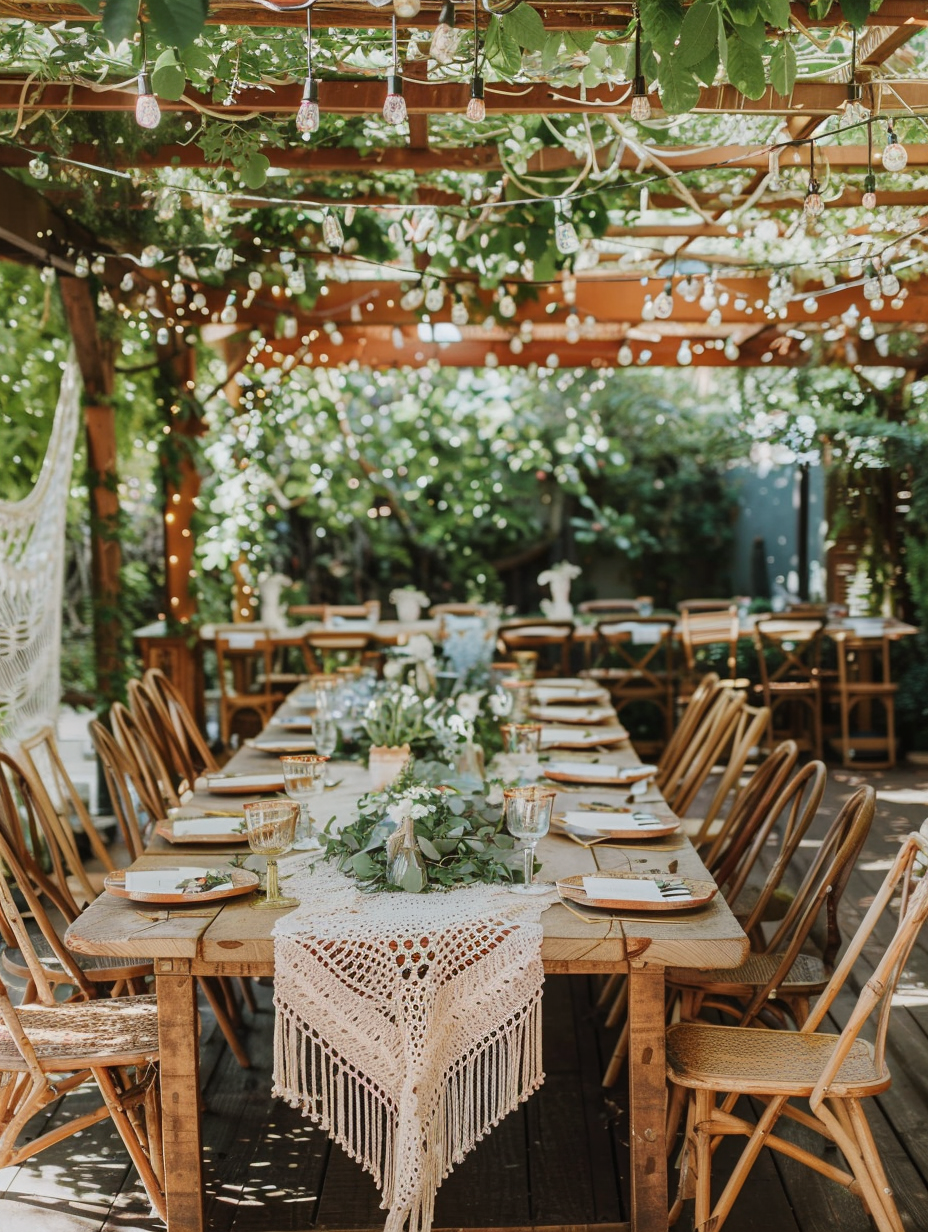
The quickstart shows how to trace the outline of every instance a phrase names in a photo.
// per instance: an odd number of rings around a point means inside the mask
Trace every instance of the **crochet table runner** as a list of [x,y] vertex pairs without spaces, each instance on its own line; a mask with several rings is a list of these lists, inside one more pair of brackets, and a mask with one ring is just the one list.
[[541,915],[550,899],[524,899],[498,887],[478,885],[443,893],[360,893],[351,879],[325,865],[297,871],[287,885],[303,904],[275,925],[275,1093],[305,1112],[373,1176],[389,1214],[385,1232],[400,1232],[408,1219],[410,1232],[429,1231],[438,1185],[485,1134],[541,1085]]

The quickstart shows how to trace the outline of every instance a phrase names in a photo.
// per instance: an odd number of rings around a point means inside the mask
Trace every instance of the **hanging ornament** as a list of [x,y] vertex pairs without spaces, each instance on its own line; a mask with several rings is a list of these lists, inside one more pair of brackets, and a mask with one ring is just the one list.
[[135,107],[135,116],[137,124],[143,129],[152,130],[158,127],[161,119],[161,111],[156,97],[152,91],[150,78],[148,72],[144,70],[138,74],[137,87],[137,97]]
[[233,268],[234,260],[234,252],[230,247],[222,246],[218,250],[215,259],[215,269],[220,272],[227,272]]
[[427,311],[431,313],[439,312],[442,308],[445,296],[443,284],[438,283],[433,285],[425,292],[424,301],[424,305]]
[[180,305],[185,303],[187,298],[186,289],[183,282],[178,279],[174,281],[170,289],[170,295],[171,301],[175,304]]
[[288,290],[295,295],[300,295],[306,292],[306,275],[301,265],[293,265],[286,270],[286,281]]
[[882,294],[888,297],[892,298],[899,292],[900,288],[899,280],[889,265],[886,265],[882,271],[880,281]]
[[330,210],[326,210],[323,220],[323,240],[330,249],[341,250],[344,244],[344,236],[338,215]]
[[247,276],[247,284],[250,290],[255,291],[260,290],[263,284],[263,278],[261,273],[257,270],[250,270]]
[[803,205],[804,212],[808,217],[815,218],[819,217],[824,211],[824,203],[820,193],[820,187],[815,175],[814,155],[815,151],[815,144],[813,140],[809,145],[810,153],[810,177]]
[[236,322],[238,316],[236,306],[236,292],[232,291],[229,294],[220,315],[220,321],[224,324],[232,324]]
[[627,343],[623,343],[618,350],[617,361],[621,366],[626,367],[631,365],[634,361],[634,357],[632,349]]
[[97,305],[101,311],[112,311],[115,307],[115,303],[109,290],[104,287],[99,292],[97,298]]
[[387,93],[383,106],[383,119],[391,125],[397,126],[405,122],[407,118],[407,108],[403,93],[403,80],[400,72],[397,39],[397,24],[396,13],[393,14],[392,25],[393,72],[388,75],[386,80],[387,88]]
[[565,256],[576,252],[581,245],[575,227],[566,212],[565,202],[560,201],[555,203],[556,216],[555,229],[555,243],[558,251]]
[[199,280],[199,273],[196,266],[191,258],[186,254],[182,254],[178,257],[177,268],[180,275],[190,280]]
[[308,135],[318,130],[320,121],[320,110],[318,100],[318,83],[313,79],[311,7],[306,10],[307,22],[306,44],[307,72],[301,101],[295,119],[295,126],[301,134]]
[[47,155],[43,154],[37,154],[31,159],[27,165],[28,172],[35,180],[42,181],[48,179],[50,172],[50,168]]
[[120,289],[123,293],[127,293],[131,292],[134,286],[134,278],[131,272],[126,272],[123,276],[120,282]]
[[461,34],[455,29],[456,21],[456,12],[453,0],[444,0],[441,7],[437,26],[431,40],[429,53],[431,57],[437,64],[444,65],[452,62]]
[[152,268],[161,262],[164,257],[164,252],[160,247],[154,244],[151,244],[144,247],[140,254],[140,262],[143,267],[148,268]]
[[693,357],[689,342],[685,337],[681,342],[676,357],[677,363],[681,366],[688,366],[692,364]]
[[872,262],[868,266],[862,289],[862,293],[865,299],[869,302],[879,298],[881,293],[881,281]]
[[889,126],[887,136],[887,144],[882,151],[881,160],[884,167],[887,171],[894,172],[902,171],[907,166],[908,154],[904,147],[899,143],[892,127]]
[[673,311],[673,289],[672,280],[668,278],[663,289],[657,296],[654,302],[654,314],[657,319],[668,319],[671,315]]
[[651,117],[651,108],[647,93],[647,84],[642,72],[641,61],[641,22],[639,10],[636,5],[634,12],[635,20],[635,37],[634,44],[635,62],[633,84],[632,91],[633,95],[630,107],[630,118],[635,121],[641,123],[647,122]]

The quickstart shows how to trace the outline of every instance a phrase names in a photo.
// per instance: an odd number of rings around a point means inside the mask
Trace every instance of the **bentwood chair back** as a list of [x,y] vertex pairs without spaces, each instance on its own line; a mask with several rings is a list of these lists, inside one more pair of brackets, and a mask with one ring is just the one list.
[[[758,752],[764,742],[771,718],[768,707],[753,707],[748,705],[744,694],[729,691],[739,701],[733,709],[736,716],[730,739],[717,750],[714,765],[721,765],[722,769],[717,788],[699,822],[688,819],[685,828],[697,849],[701,850],[711,845],[715,837],[723,827],[719,819],[726,802],[733,793],[737,793],[741,779],[750,757]],[[689,780],[684,780],[676,796],[675,811],[684,817],[694,802],[696,793],[706,780],[706,775],[695,785],[702,767],[697,762],[697,768]]]
[[656,785],[661,789],[674,774],[680,761],[686,754],[693,736],[721,689],[719,677],[714,673],[707,673],[700,681],[693,694],[658,761],[658,769],[655,778]]
[[675,672],[674,639],[675,621],[671,618],[633,615],[619,619],[600,619],[596,627],[598,657],[596,665],[587,674],[608,689],[617,714],[634,703],[646,703],[659,711],[663,722],[665,741],[669,741],[673,729]]
[[[33,979],[33,1002],[15,1007],[4,981],[0,982],[0,1067],[3,1115],[0,1121],[0,1168],[16,1166],[50,1146],[110,1116],[160,1218],[166,1219],[157,1068],[159,1043],[157,1005],[153,995],[95,999],[95,991],[62,942],[54,946],[56,959],[80,999],[60,1002],[5,879],[0,876],[0,913],[4,932],[12,936]],[[95,1082],[104,1100],[99,1107],[68,1118],[54,1117],[49,1127],[24,1137],[27,1126],[43,1109],[90,1081]]]
[[822,757],[822,697],[820,667],[821,643],[825,625],[824,619],[809,619],[795,616],[758,619],[754,626],[754,637],[760,680],[759,690],[764,702],[771,710],[771,740],[775,739],[777,712],[785,709],[790,721],[784,734],[798,738],[802,725],[797,722],[800,710],[806,717],[804,747],[809,748],[817,759]]
[[719,688],[714,695],[711,705],[693,734],[674,770],[659,786],[668,804],[679,817],[684,817],[715,766],[735,741],[746,700],[742,693]]
[[267,723],[276,707],[283,701],[283,695],[275,692],[273,686],[275,645],[265,631],[217,631],[215,645],[220,693],[220,734],[223,745],[229,747],[234,722],[239,716],[248,715],[252,724],[257,724],[259,729]]
[[[169,769],[162,759],[155,740],[151,739],[148,725],[140,721],[136,715],[120,702],[114,702],[110,709],[109,717],[115,741],[133,768],[135,781],[143,810],[151,817],[165,816],[168,808],[180,806],[180,798]],[[185,787],[185,779],[179,785],[182,791]]]
[[642,604],[649,601],[642,598],[619,598],[615,599],[606,599],[590,600],[580,603],[577,610],[580,614],[593,615],[601,619],[613,614],[621,614],[626,613],[630,616],[640,615]]
[[[31,781],[23,768],[10,754],[0,751],[0,834],[22,864],[28,867],[34,864],[37,871],[36,882],[45,896],[65,918],[76,918],[79,909],[68,883],[68,868],[58,845],[46,842],[39,807],[32,793]],[[47,864],[48,872],[42,867]]]
[[112,807],[128,852],[132,860],[139,858],[145,851],[144,833],[154,818],[144,805],[145,786],[136,768],[117,743],[113,736],[98,719],[89,724],[89,733],[102,766],[105,780]]
[[[892,1082],[885,1057],[889,1020],[897,986],[928,913],[928,877],[917,878],[917,865],[928,857],[928,843],[920,834],[908,836],[841,960],[798,1032],[680,1022],[667,1029],[667,1070],[670,1081],[689,1095],[678,1201],[671,1213],[671,1223],[679,1215],[685,1194],[695,1191],[695,1226],[721,1230],[762,1149],[768,1146],[858,1194],[879,1232],[903,1232],[904,1228],[864,1108],[865,1098],[883,1093]],[[839,1035],[823,1029],[839,995],[888,924],[893,931],[868,979],[858,976],[856,1002]],[[716,1142],[735,1134],[748,1140],[714,1201],[711,1175]],[[824,1145],[811,1150],[774,1132],[782,1115],[798,1121],[819,1135]],[[738,1116],[734,1110],[741,1095],[760,1101],[755,1121],[745,1100]],[[836,1148],[844,1158],[844,1168],[829,1148]],[[867,1024],[870,1039],[861,1038]]]
[[539,653],[537,676],[542,678],[546,676],[569,676],[571,669],[571,651],[575,625],[572,621],[547,621],[541,619],[506,623],[498,629],[498,637],[508,658],[518,651],[534,651]]
[[142,682],[165,726],[175,734],[180,763],[175,765],[175,771],[183,770],[184,775],[191,784],[201,775],[218,772],[220,768],[184,699],[169,678],[159,669],[149,669],[144,674]]
[[733,605],[721,610],[699,610],[683,609],[681,615],[680,636],[684,659],[685,673],[681,683],[681,697],[685,698],[695,687],[702,671],[718,669],[723,679],[734,683],[737,677],[737,647],[740,630],[737,608]]
[[736,793],[729,810],[709,845],[701,854],[703,862],[720,886],[729,878],[736,867],[740,869],[756,833],[773,802],[795,768],[799,753],[797,744],[793,741],[784,741],[775,747]]

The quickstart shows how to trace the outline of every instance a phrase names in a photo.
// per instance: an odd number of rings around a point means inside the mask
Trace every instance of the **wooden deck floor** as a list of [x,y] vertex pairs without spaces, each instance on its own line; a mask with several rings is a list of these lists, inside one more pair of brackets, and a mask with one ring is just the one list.
[[[605,1093],[598,1082],[613,1041],[594,1006],[594,989],[585,977],[551,977],[546,983],[544,1005],[545,1086],[530,1102],[503,1122],[447,1180],[438,1197],[435,1228],[473,1228],[614,1225],[627,1219],[627,1099],[623,1084]],[[202,1040],[208,1219],[211,1232],[281,1232],[300,1229],[375,1229],[384,1219],[371,1179],[291,1109],[270,1098],[271,1034],[270,989],[262,988],[262,1010],[247,1019],[247,1040],[254,1068],[242,1071],[215,1030],[206,1030]],[[121,1146],[106,1122],[64,1142],[17,1168],[0,1172],[0,1232],[152,1232],[164,1226],[152,1218]],[[873,1104],[871,1120],[907,1230],[928,1232],[928,930],[913,953],[897,999],[889,1043],[893,1087]],[[726,1226],[732,1232],[867,1232],[872,1227],[856,1198],[796,1163],[764,1154]],[[851,931],[893,857],[899,839],[928,815],[928,773],[908,769],[865,776],[884,794],[870,838],[844,900],[845,932]],[[864,778],[832,770],[820,827],[824,827],[849,792]],[[78,1113],[93,1097],[82,1094],[47,1111],[47,1121]],[[724,1147],[716,1163],[716,1176],[724,1174]],[[678,1226],[691,1227],[687,1214]]]

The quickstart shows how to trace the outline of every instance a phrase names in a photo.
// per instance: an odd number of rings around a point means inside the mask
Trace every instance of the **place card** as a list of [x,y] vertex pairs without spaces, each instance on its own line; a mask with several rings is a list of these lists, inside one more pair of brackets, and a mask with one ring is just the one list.
[[591,876],[583,876],[583,889],[589,900],[615,900],[622,901],[633,900],[645,902],[660,902],[664,901],[659,884],[653,880],[634,878],[623,878],[619,879]]
[[210,875],[224,877],[231,882],[231,874],[224,874],[222,870],[191,866],[183,868],[164,868],[144,870],[125,870],[125,890],[130,893],[164,893],[168,894],[194,892],[182,884],[193,879],[205,878]]
[[600,811],[596,812],[570,812],[564,813],[563,824],[573,829],[594,833],[618,829],[626,831],[640,829],[645,832],[664,825],[654,814],[647,813],[613,812]]
[[244,814],[242,818],[208,817],[177,819],[173,821],[172,831],[175,838],[182,837],[224,835],[244,825]]

